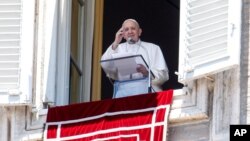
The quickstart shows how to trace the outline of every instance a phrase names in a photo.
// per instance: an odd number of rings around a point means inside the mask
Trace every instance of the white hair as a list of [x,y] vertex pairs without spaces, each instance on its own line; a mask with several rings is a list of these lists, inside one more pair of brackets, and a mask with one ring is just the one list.
[[138,27],[139,29],[140,27],[140,26],[138,22],[134,19],[127,19],[123,22],[123,26],[125,22],[130,21],[134,22]]

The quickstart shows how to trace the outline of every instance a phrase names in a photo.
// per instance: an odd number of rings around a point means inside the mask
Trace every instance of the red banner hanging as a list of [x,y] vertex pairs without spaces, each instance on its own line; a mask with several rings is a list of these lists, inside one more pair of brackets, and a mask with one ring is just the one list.
[[139,95],[121,98],[113,99],[69,105],[50,108],[48,111],[44,134],[44,140],[50,141],[57,140],[67,140],[74,141],[78,140],[85,141],[166,141],[168,124],[168,117],[173,95],[173,90],[169,90],[156,93]]

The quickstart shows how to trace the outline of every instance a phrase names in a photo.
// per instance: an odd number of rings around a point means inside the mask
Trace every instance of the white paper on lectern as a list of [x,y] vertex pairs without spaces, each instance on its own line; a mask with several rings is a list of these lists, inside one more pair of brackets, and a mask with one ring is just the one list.
[[[128,75],[135,73],[137,73],[136,66],[137,68],[137,64],[136,61],[134,57],[130,57],[132,58],[127,58],[115,60],[114,63],[118,70],[118,73],[123,76]],[[128,53],[114,53],[116,54],[112,54],[113,59],[117,58],[126,57],[132,56],[134,54]]]
[[115,58],[127,57],[128,56],[133,56],[134,54],[126,52],[121,52],[123,53],[113,53],[112,56],[113,60]]

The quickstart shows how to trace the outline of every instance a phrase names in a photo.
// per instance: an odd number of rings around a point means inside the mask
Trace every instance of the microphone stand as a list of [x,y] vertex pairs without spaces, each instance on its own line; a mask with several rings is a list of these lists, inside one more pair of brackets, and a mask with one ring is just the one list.
[[148,77],[148,93],[152,93],[151,82],[151,68],[149,64]]

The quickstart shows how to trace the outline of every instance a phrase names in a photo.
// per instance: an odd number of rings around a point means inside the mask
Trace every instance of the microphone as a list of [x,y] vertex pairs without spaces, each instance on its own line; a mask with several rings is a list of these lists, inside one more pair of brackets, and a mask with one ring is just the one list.
[[135,41],[130,37],[128,37],[127,40],[128,43],[131,44],[135,44],[137,42]]

